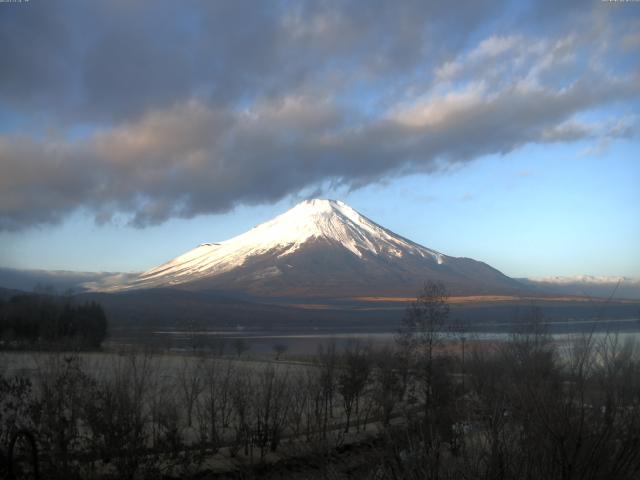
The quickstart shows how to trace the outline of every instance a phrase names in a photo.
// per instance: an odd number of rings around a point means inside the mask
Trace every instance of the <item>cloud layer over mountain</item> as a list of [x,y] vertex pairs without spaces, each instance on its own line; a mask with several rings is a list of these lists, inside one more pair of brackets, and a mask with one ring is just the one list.
[[91,213],[99,224],[120,216],[135,226],[158,224],[170,218],[228,211],[238,205],[271,202],[301,191],[340,187],[352,189],[409,173],[443,171],[487,154],[505,154],[525,145],[592,140],[595,148],[610,139],[637,135],[637,117],[609,114],[606,108],[638,100],[640,93],[640,10],[597,2],[462,2],[452,9],[444,2],[262,2],[34,1],[0,5],[0,72],[0,230],[18,230],[62,221],[78,209]]

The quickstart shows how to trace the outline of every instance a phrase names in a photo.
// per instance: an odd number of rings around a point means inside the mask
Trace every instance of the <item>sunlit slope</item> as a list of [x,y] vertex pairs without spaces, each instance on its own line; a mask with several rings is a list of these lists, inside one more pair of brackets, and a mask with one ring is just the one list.
[[408,240],[373,222],[342,202],[316,199],[302,202],[283,214],[236,237],[220,243],[205,243],[168,262],[146,272],[127,284],[119,285],[115,290],[167,287],[195,290],[235,290],[258,295],[275,296],[335,296],[413,294],[427,279],[443,281],[453,293],[470,293],[474,294],[516,292],[523,288],[521,284],[488,265],[472,259],[451,257]]

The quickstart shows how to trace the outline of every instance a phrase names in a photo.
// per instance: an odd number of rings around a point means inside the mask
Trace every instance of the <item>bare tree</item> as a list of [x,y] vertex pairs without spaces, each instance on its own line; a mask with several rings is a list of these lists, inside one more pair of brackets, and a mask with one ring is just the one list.
[[230,417],[233,412],[231,398],[232,381],[234,374],[233,362],[229,361],[222,363],[217,360],[209,360],[203,366],[202,372],[203,382],[203,388],[197,403],[197,412],[200,429],[200,440],[207,443],[215,453],[222,443],[225,429],[229,427]]
[[245,352],[249,350],[249,346],[245,339],[241,337],[238,337],[234,339],[233,343],[233,347],[238,357],[239,357]]
[[435,421],[435,398],[436,394],[434,387],[436,380],[443,381],[442,372],[438,372],[435,357],[436,351],[443,343],[443,334],[449,315],[448,293],[443,284],[429,281],[425,285],[419,296],[408,308],[403,321],[403,326],[397,338],[397,342],[411,360],[413,377],[419,389],[420,399],[423,403],[423,418],[425,426],[433,435],[432,427]]
[[213,354],[214,355],[220,357],[224,355],[224,353],[226,345],[226,339],[223,337],[215,337],[211,342],[211,347]]
[[403,383],[403,377],[404,373],[402,363],[398,361],[398,355],[389,349],[378,352],[375,358],[375,367],[373,373],[374,382],[373,391],[373,395],[382,419],[382,423],[385,427],[389,426],[392,414],[398,403],[402,400],[404,392]]
[[232,423],[235,430],[235,437],[231,451],[233,457],[240,448],[244,448],[244,454],[249,456],[249,450],[252,445],[251,437],[252,429],[252,419],[253,413],[252,408],[253,404],[252,399],[254,388],[250,373],[243,369],[238,369],[231,384],[231,399],[234,417]]
[[38,436],[45,453],[46,462],[44,470],[45,474],[54,478],[72,477],[78,473],[70,458],[81,448],[79,424],[85,402],[85,395],[92,385],[92,381],[85,372],[79,355],[57,353],[46,356],[46,362],[38,366],[38,376],[37,389],[39,395],[33,404],[34,412],[33,420],[38,430]]
[[311,400],[314,381],[311,378],[307,371],[307,375],[299,375],[295,380],[291,382],[290,391],[291,398],[290,407],[290,428],[295,436],[299,436],[303,434],[303,427],[305,424],[307,414],[311,409]]
[[90,392],[90,399],[85,406],[85,422],[91,434],[91,447],[93,451],[98,452],[105,461],[112,462],[120,478],[133,478],[145,462],[155,463],[154,459],[144,455],[148,439],[148,426],[151,420],[147,406],[147,397],[155,393],[151,388],[150,381],[153,371],[150,355],[129,354],[113,361],[110,374],[97,382]]
[[362,345],[360,341],[354,340],[347,344],[343,357],[344,364],[338,377],[338,390],[343,400],[343,406],[346,417],[345,433],[349,432],[351,418],[354,407],[357,415],[358,411],[360,397],[364,390],[369,378],[371,368],[370,361],[370,350]]
[[260,457],[263,458],[267,450],[275,451],[278,447],[287,418],[290,402],[290,398],[288,386],[288,377],[286,373],[279,373],[271,364],[261,372],[255,385],[254,395],[252,396],[255,421],[253,428],[256,433],[256,438],[260,451]]
[[333,416],[333,402],[336,388],[337,376],[337,359],[336,344],[335,340],[332,340],[325,345],[319,345],[316,360],[319,371],[318,379],[322,394],[321,408],[322,428],[322,436],[326,437],[327,430],[330,420]]
[[182,363],[179,375],[178,382],[186,410],[187,422],[188,427],[192,427],[193,413],[194,407],[198,398],[204,387],[203,376],[203,358],[198,358],[194,359],[189,357],[182,357]]
[[273,350],[275,354],[275,358],[277,362],[280,358],[288,350],[288,346],[284,344],[276,344],[273,346]]

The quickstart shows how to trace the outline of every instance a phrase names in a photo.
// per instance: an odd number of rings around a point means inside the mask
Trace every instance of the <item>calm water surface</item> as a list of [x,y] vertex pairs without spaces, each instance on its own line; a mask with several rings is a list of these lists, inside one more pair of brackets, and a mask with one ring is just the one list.
[[[276,345],[284,345],[288,354],[315,354],[320,346],[334,342],[339,350],[343,349],[351,342],[356,340],[376,348],[392,345],[395,341],[397,329],[370,331],[365,328],[346,328],[342,331],[302,330],[289,329],[276,331],[248,330],[239,327],[233,330],[210,330],[190,331],[179,329],[161,329],[150,331],[119,331],[107,342],[107,346],[151,344],[167,350],[184,350],[208,348],[218,351],[223,347],[225,354],[233,353],[239,338],[247,345],[249,354],[272,354]],[[546,324],[547,329],[558,342],[567,342],[576,336],[592,333],[597,337],[602,337],[608,333],[616,332],[622,341],[628,338],[640,338],[640,322],[636,319],[619,319],[615,320],[596,320],[552,322]],[[477,324],[463,333],[442,334],[454,341],[458,341],[463,335],[466,340],[509,340],[517,329],[522,327],[515,324]]]

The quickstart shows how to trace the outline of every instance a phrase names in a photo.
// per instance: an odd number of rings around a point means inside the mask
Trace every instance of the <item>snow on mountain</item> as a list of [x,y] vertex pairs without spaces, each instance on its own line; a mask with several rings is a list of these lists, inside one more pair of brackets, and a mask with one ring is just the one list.
[[240,235],[220,243],[205,243],[166,263],[145,272],[133,281],[117,287],[112,290],[161,287],[210,288],[226,288],[271,294],[289,291],[343,291],[346,287],[355,292],[367,292],[368,287],[376,291],[386,290],[385,283],[415,288],[427,278],[437,278],[457,284],[485,283],[489,285],[515,288],[519,284],[486,264],[469,259],[450,257],[412,242],[387,230],[340,201],[315,199],[302,202],[283,214]]
[[640,299],[640,279],[636,278],[621,276],[573,275],[575,276],[559,276],[537,277],[518,279],[521,283],[539,288],[551,293],[566,295],[589,296],[603,298],[624,299]]
[[590,284],[605,284],[630,283],[636,283],[640,280],[622,276],[606,276],[584,275],[574,275],[572,276],[557,276],[535,277],[529,277],[529,280],[540,283],[563,284],[585,283]]

